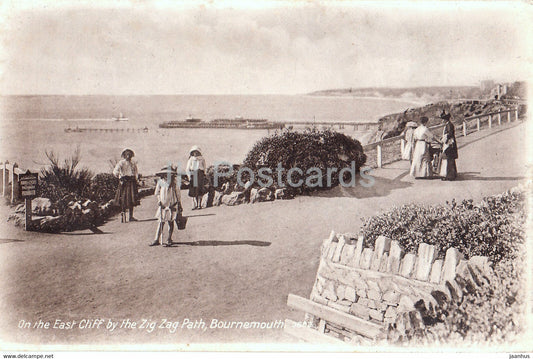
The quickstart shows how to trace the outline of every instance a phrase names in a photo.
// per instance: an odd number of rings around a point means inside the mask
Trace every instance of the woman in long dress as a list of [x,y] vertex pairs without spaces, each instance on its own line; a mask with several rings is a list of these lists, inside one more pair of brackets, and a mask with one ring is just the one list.
[[441,116],[445,124],[443,131],[442,144],[443,142],[443,148],[441,156],[441,160],[440,175],[442,180],[447,180],[451,181],[455,180],[457,176],[456,159],[458,158],[458,154],[457,145],[455,137],[455,129],[453,124],[451,121],[451,115],[443,112]]
[[127,148],[122,151],[121,155],[122,159],[117,163],[113,171],[114,176],[119,177],[119,183],[116,194],[115,200],[121,208],[121,216],[122,222],[126,222],[126,210],[129,210],[129,217],[128,221],[138,221],[133,216],[133,210],[134,206],[138,205],[138,195],[137,178],[138,174],[137,165],[131,158],[135,156],[133,150]]
[[420,117],[420,125],[415,130],[413,134],[414,146],[413,155],[413,159],[410,170],[410,175],[416,178],[429,178],[433,176],[431,165],[430,143],[434,141],[438,141],[435,136],[426,126],[428,119],[427,117]]
[[201,197],[205,192],[204,186],[205,176],[206,164],[205,160],[202,155],[199,147],[195,145],[190,149],[189,154],[190,155],[187,164],[186,169],[189,180],[189,190],[188,195],[193,198],[193,206],[192,210],[201,209]]
[[412,159],[413,143],[413,138],[414,128],[417,128],[416,123],[410,121],[406,125],[406,127],[403,133],[405,142],[404,141],[404,146],[402,150],[402,159],[411,161]]

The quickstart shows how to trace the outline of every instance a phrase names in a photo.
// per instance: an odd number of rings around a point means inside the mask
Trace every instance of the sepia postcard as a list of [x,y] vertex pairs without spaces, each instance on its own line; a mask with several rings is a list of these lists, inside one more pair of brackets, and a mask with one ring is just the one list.
[[8,0],[0,3],[0,347],[3,358],[55,358],[96,355],[153,355],[157,356],[242,353],[286,355],[424,355],[529,358],[533,351],[531,214],[532,170],[530,97],[533,54],[533,4],[529,1],[164,1]]

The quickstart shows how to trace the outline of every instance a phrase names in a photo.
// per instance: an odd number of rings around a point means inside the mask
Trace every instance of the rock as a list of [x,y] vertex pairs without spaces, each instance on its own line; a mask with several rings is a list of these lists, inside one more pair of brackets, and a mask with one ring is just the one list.
[[411,311],[415,309],[414,305],[414,301],[409,297],[404,295],[402,296],[401,296],[398,307],[398,312],[407,312]]
[[377,309],[378,307],[378,303],[380,302],[375,300],[371,299],[368,302],[368,307],[371,309]]
[[275,199],[291,199],[295,196],[286,188],[280,188],[275,190]]
[[229,194],[233,192],[233,189],[231,187],[229,182],[227,182],[222,185],[222,191],[224,195]]
[[400,270],[399,274],[402,276],[409,278],[412,274],[415,266],[416,257],[413,253],[409,253],[404,256],[404,257],[401,262]]
[[337,263],[341,261],[340,260],[341,254],[346,242],[344,237],[345,236],[341,235],[338,241],[338,243],[334,254],[332,258],[332,261]]
[[378,269],[377,270],[384,273],[387,272],[388,258],[388,253],[384,253],[382,257],[381,258],[381,262]]
[[369,269],[370,267],[373,254],[373,252],[371,248],[365,248],[362,253],[359,267],[362,269]]
[[201,201],[201,206],[202,208],[206,208],[208,207],[207,203],[208,205],[208,199],[209,195],[210,194],[206,193],[202,196]]
[[223,204],[228,206],[232,206],[237,205],[244,203],[244,193],[242,192],[233,192],[231,193],[223,196],[222,201]]
[[350,306],[350,313],[356,316],[365,320],[368,320],[370,316],[369,313],[369,308],[363,305],[356,303],[355,303]]
[[367,293],[368,298],[376,301],[380,301],[382,300],[382,296],[381,293],[373,289],[370,289]]
[[395,318],[397,315],[397,309],[395,307],[389,306],[386,311],[384,315],[387,318]]
[[367,294],[366,289],[364,289],[358,288],[356,291],[357,296],[360,298],[367,298]]
[[364,241],[364,237],[362,235],[360,236],[359,236],[356,244],[354,253],[351,266],[358,268],[360,267],[360,262],[363,250]]
[[442,282],[454,280],[456,275],[456,268],[460,260],[463,259],[463,255],[456,249],[452,247],[447,250],[446,253],[444,263],[442,270],[441,279]]
[[343,264],[348,265],[352,259],[354,255],[355,249],[355,245],[352,245],[347,242],[344,246],[344,247],[341,254],[340,263]]
[[214,206],[220,206],[222,204],[222,200],[224,196],[224,192],[219,191],[215,191],[213,203]]
[[469,262],[472,266],[477,268],[483,272],[488,273],[492,271],[491,266],[490,259],[489,261],[488,257],[482,256],[474,256],[469,259]]
[[347,286],[345,290],[344,298],[352,302],[356,302],[357,300],[356,290],[354,288],[350,287]]
[[395,240],[396,241],[391,241],[390,251],[389,254],[387,266],[387,272],[397,274],[399,273],[400,269],[401,258],[403,254],[403,250],[399,244],[399,242]]
[[393,304],[397,304],[399,301],[400,297],[400,293],[397,292],[393,290],[388,290],[390,291],[385,292],[382,297],[383,301]]
[[441,273],[442,269],[442,265],[443,261],[441,260],[437,260],[433,263],[432,267],[429,279],[430,279],[430,282],[435,283],[440,283]]
[[436,256],[436,251],[435,246],[424,243],[420,243],[418,249],[418,255],[417,266],[415,272],[415,278],[419,280],[426,281],[428,280],[431,269]]
[[383,236],[379,236],[376,240],[374,248],[373,259],[372,257],[371,268],[373,270],[379,270],[381,263],[382,256],[383,256],[385,252],[389,252],[390,250],[391,243],[391,239],[387,237]]
[[346,286],[339,284],[336,289],[336,294],[339,299],[344,299],[345,292],[346,288]]
[[[32,213],[38,215],[49,215],[54,213],[53,206],[51,200],[47,198],[39,197],[38,198],[34,198],[32,201]],[[80,208],[81,210],[81,205]]]
[[203,208],[206,208],[214,206],[213,205],[215,194],[215,188],[210,186],[210,187],[207,188],[207,192],[202,196],[201,204]]
[[371,319],[374,319],[379,321],[383,321],[384,317],[383,314],[384,313],[380,311],[375,309],[371,309],[370,311],[369,309],[369,315]]
[[259,202],[259,197],[258,192],[259,194],[259,189],[255,188],[252,188],[250,191],[250,203],[255,203]]
[[323,292],[322,296],[327,299],[334,301],[337,301],[338,299],[337,295],[336,294],[333,282],[329,281],[326,285]]
[[269,188],[261,188],[257,189],[253,187],[250,191],[250,202],[252,203],[270,201],[274,199],[274,195],[273,197],[272,192]]

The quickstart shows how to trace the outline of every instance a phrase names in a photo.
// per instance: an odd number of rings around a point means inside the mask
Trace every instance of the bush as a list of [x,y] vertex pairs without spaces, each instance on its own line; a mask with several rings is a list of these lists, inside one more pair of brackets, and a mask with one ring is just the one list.
[[61,164],[59,159],[53,151],[45,153],[51,165],[41,170],[39,183],[37,189],[38,196],[48,198],[55,202],[66,196],[71,194],[77,197],[81,197],[83,193],[90,184],[93,175],[87,168],[77,169],[80,159],[80,152],[78,147],[73,155]]
[[488,256],[493,261],[493,271],[483,272],[476,287],[457,277],[457,284],[462,287],[464,295],[460,300],[442,303],[437,307],[417,307],[423,319],[425,327],[408,330],[404,335],[394,338],[394,331],[391,340],[398,342],[454,342],[477,343],[482,342],[498,344],[507,343],[517,338],[524,329],[525,307],[525,273],[526,253],[525,244],[526,196],[528,189],[511,190],[499,195],[484,198],[478,205],[469,200],[458,204],[453,201],[445,206],[419,207],[414,205],[404,206],[367,220],[363,227],[363,234],[372,244],[378,235],[383,234],[401,242],[408,252],[415,251],[419,243],[424,242],[435,245],[441,258],[445,253],[446,249],[452,246],[458,249],[468,258],[474,255]]
[[378,235],[383,235],[399,241],[406,251],[415,253],[421,242],[435,245],[438,252],[438,257],[442,258],[448,248],[454,247],[464,254],[467,259],[474,255],[487,256],[495,263],[505,258],[511,259],[517,254],[516,247],[525,242],[525,233],[523,227],[526,217],[525,206],[526,192],[516,190],[485,198],[478,204],[473,204],[473,200],[465,200],[460,203],[452,202],[445,205],[431,206],[405,205],[380,215],[365,220],[361,230],[368,244],[372,247]]
[[[342,169],[351,166],[351,162],[355,162],[355,169],[357,173],[367,160],[360,142],[343,134],[328,130],[321,131],[312,129],[302,132],[297,132],[289,130],[274,134],[259,141],[246,156],[243,165],[253,171],[256,179],[260,168],[266,168],[270,169],[274,183],[277,183],[277,169],[279,162],[283,168],[281,180],[283,184],[287,184],[287,171],[292,168],[300,168],[304,174],[292,173],[292,183],[296,183],[302,179],[305,183],[297,189],[302,192],[307,192],[317,189],[331,188],[339,184],[338,171],[332,174],[331,182],[328,187],[327,174],[327,168],[333,168]],[[315,177],[310,186],[304,180],[310,175]],[[320,172],[313,171],[307,172],[310,168],[318,168]],[[348,182],[350,178],[344,178]],[[322,176],[318,177],[319,172]]]
[[114,198],[119,184],[119,179],[110,173],[100,173],[92,178],[88,187],[85,187],[83,194],[84,197],[97,202],[106,202]]

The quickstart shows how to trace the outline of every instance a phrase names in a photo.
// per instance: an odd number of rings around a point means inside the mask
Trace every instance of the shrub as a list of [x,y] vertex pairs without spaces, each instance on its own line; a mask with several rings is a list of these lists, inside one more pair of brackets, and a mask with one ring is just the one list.
[[55,202],[67,195],[72,194],[81,197],[83,192],[89,186],[93,175],[87,168],[77,169],[80,159],[80,152],[78,147],[73,155],[61,164],[59,159],[53,151],[44,151],[50,163],[48,167],[42,169],[40,173],[40,178],[37,190],[38,196],[48,198]]
[[[300,179],[304,180],[304,184],[298,190],[305,192],[333,187],[339,184],[338,172],[332,173],[330,186],[328,186],[327,175],[327,168],[333,168],[342,169],[350,166],[353,160],[355,164],[355,169],[357,173],[367,160],[360,142],[343,134],[328,130],[321,131],[314,129],[309,129],[302,132],[288,130],[266,137],[256,143],[246,156],[243,165],[253,171],[256,179],[260,168],[266,168],[270,169],[274,183],[277,183],[277,169],[279,162],[283,168],[281,180],[283,184],[287,184],[287,171],[292,168],[300,168],[304,174],[293,173],[292,182],[297,183]],[[310,168],[318,168],[321,172],[322,176],[319,180],[315,171],[311,172],[312,177],[316,177],[309,187],[305,182]],[[344,179],[349,182],[349,177]]]
[[114,198],[116,193],[119,182],[119,179],[110,173],[99,173],[91,179],[89,186],[84,189],[83,195],[84,197],[100,203],[102,202],[106,202]]
[[477,205],[470,200],[458,204],[454,202],[445,206],[421,207],[411,205],[402,207],[366,221],[364,233],[373,240],[378,233],[372,234],[372,230],[381,231],[404,244],[409,252],[415,250],[418,243],[422,241],[436,245],[442,257],[446,248],[454,246],[464,253],[467,258],[474,255],[488,256],[493,262],[493,271],[482,272],[483,277],[474,288],[458,277],[457,284],[461,286],[464,294],[460,300],[442,303],[437,307],[418,308],[426,325],[423,329],[409,330],[403,335],[392,339],[397,342],[455,342],[476,343],[483,342],[496,344],[507,343],[517,338],[524,329],[525,307],[526,252],[525,245],[526,196],[528,188],[508,191],[502,194],[485,198]]
[[451,247],[455,247],[464,254],[467,259],[475,255],[487,256],[495,263],[505,258],[513,258],[516,254],[516,247],[524,243],[525,237],[523,226],[526,218],[525,211],[525,201],[526,195],[524,191],[509,191],[503,194],[484,198],[479,204],[474,204],[472,200],[465,200],[460,203],[453,201],[444,205],[431,206],[405,205],[382,214],[365,220],[361,230],[368,244],[372,246],[379,235],[383,235],[399,241],[407,252],[416,252],[419,244],[423,242],[435,245],[440,259],[444,256],[447,249]]

